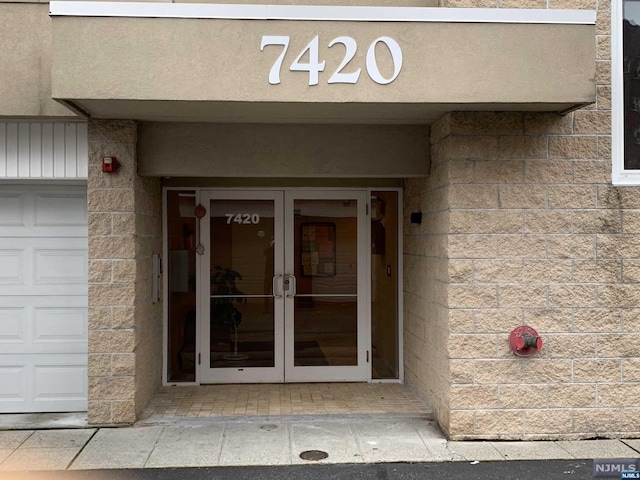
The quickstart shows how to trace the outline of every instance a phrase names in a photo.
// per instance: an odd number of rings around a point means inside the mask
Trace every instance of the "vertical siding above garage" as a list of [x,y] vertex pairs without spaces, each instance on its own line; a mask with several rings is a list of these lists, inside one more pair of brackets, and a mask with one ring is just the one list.
[[22,121],[0,121],[0,178],[15,179],[86,179],[88,162],[87,131],[87,124],[78,122]]

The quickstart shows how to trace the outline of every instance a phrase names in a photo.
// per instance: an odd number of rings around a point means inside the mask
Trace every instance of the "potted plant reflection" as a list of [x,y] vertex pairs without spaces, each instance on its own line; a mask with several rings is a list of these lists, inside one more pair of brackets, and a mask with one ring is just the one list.
[[248,358],[249,355],[238,353],[238,327],[242,319],[242,313],[238,308],[239,305],[248,303],[244,293],[238,289],[236,282],[242,279],[242,275],[238,272],[229,268],[224,268],[220,266],[215,266],[215,272],[211,277],[212,296],[211,301],[211,330],[224,330],[228,332],[233,332],[233,352],[222,357],[227,360],[243,360]]

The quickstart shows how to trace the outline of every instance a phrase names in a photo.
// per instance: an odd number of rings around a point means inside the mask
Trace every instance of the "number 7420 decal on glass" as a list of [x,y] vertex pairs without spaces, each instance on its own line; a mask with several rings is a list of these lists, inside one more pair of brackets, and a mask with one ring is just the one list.
[[242,224],[252,224],[256,225],[260,223],[260,215],[256,213],[225,213],[226,221],[227,224],[233,224],[231,223]]
[[[402,50],[396,41],[388,37],[379,37],[370,44],[367,52],[365,66],[369,77],[378,84],[385,85],[394,81],[400,73],[402,66]],[[315,36],[290,65],[289,70],[309,72],[309,85],[319,85],[319,72],[325,71],[325,61],[319,62],[319,37]],[[355,71],[343,72],[348,63],[353,59],[357,51],[357,41],[347,36],[341,36],[329,41],[328,48],[341,43],[345,48],[344,59],[326,82],[330,84],[340,83],[349,84],[357,83],[362,69],[358,67]],[[283,46],[282,51],[273,64],[269,74],[269,84],[276,85],[281,83],[280,73],[290,42],[290,36],[265,36],[261,40],[260,50],[264,51],[266,46]],[[381,74],[376,57],[376,47],[379,43],[383,44],[388,48],[393,66],[393,74],[389,77],[385,77]],[[308,62],[303,61],[304,54],[308,54]]]

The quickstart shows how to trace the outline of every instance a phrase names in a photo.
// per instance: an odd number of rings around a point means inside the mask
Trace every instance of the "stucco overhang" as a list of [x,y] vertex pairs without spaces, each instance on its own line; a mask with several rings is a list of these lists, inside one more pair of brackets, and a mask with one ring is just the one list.
[[[97,2],[51,2],[53,38],[52,97],[92,117],[168,121],[380,123],[429,123],[449,110],[532,111],[563,111],[595,101],[595,12],[582,10],[471,9],[394,7],[333,7]],[[318,37],[318,62],[325,62],[323,71],[318,72],[318,85],[310,85],[310,72],[289,70],[291,65],[314,37]],[[328,82],[345,57],[346,43],[328,45],[341,37],[350,37],[357,51],[342,73],[361,72],[355,84]],[[373,80],[376,68],[384,80],[392,78],[399,61],[380,37],[396,42],[403,61],[397,77],[385,85]],[[290,42],[279,69],[273,66],[284,49],[272,37]],[[366,60],[373,43],[376,60]],[[309,51],[298,62],[309,62]]]

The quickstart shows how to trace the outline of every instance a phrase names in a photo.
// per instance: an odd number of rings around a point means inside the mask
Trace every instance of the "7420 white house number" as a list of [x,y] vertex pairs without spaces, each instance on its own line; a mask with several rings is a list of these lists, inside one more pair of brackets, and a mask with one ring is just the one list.
[[[378,84],[385,85],[394,81],[398,76],[402,67],[402,50],[396,41],[388,37],[379,37],[371,43],[367,52],[365,65],[369,77]],[[289,71],[305,71],[309,73],[309,85],[317,85],[319,81],[319,72],[325,71],[325,61],[319,62],[319,37],[315,36],[290,65]],[[342,71],[355,56],[357,49],[357,43],[353,38],[346,36],[340,36],[330,41],[328,47],[330,48],[337,44],[342,44],[345,48],[345,54],[343,60],[326,83],[332,84],[337,83],[354,84],[358,81],[362,68],[348,73]],[[269,83],[273,85],[281,83],[280,74],[282,65],[289,46],[290,36],[263,36],[260,47],[261,52],[267,46],[283,46],[282,51],[274,63],[269,73]],[[394,72],[388,79],[381,74],[377,62],[375,52],[378,43],[385,44],[391,55]],[[302,58],[308,51],[308,62],[303,62]]]

